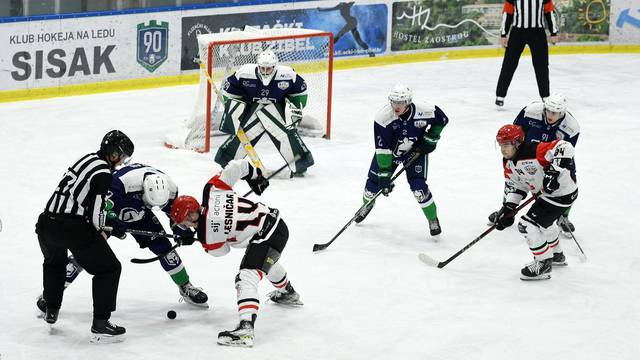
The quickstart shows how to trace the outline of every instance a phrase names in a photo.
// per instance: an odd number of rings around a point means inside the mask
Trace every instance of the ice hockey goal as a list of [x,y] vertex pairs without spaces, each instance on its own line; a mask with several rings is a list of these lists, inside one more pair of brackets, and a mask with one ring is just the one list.
[[198,35],[199,59],[202,64],[200,74],[200,85],[197,99],[191,117],[186,119],[178,131],[165,137],[165,144],[169,147],[190,149],[202,152],[208,152],[212,146],[212,136],[221,134],[218,129],[223,110],[221,87],[225,78],[232,74],[241,66],[248,63],[255,63],[257,55],[264,50],[271,49],[278,55],[280,65],[290,66],[307,81],[308,101],[304,111],[304,117],[298,128],[301,135],[322,136],[329,139],[331,131],[331,104],[333,57],[333,34],[317,30],[305,29],[272,29],[264,30],[249,28],[241,31],[236,31]]

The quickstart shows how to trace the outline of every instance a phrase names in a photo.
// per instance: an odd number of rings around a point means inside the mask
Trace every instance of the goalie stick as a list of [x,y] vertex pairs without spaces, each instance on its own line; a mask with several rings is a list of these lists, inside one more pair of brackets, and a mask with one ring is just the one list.
[[[381,188],[368,203],[362,205],[354,215],[340,231],[330,240],[326,243],[313,245],[313,252],[321,251],[325,249],[331,245],[351,224],[360,213],[364,210],[366,206],[374,201],[382,192]],[[418,151],[407,163],[403,165],[402,169],[397,172],[390,180],[390,184],[393,184],[394,180],[405,171],[407,167],[415,161],[422,154]]]
[[[419,253],[418,258],[423,262],[428,265],[433,266],[438,268],[442,268],[452,261],[472,246],[494,230],[496,228],[496,224],[494,224],[486,230],[472,241],[453,255],[443,262],[439,262],[424,253]],[[526,206],[533,201],[536,197],[531,197],[523,203],[517,207],[514,211],[514,216],[520,210]]]

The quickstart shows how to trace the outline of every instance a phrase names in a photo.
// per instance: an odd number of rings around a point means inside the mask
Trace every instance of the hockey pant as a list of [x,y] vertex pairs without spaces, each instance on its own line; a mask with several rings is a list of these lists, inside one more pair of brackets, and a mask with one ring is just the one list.
[[[225,105],[224,120],[221,124],[221,128],[225,126],[227,133],[232,123],[234,128],[233,134],[222,144],[215,156],[215,162],[224,167],[232,160],[244,158],[247,154],[236,133],[240,125],[253,146],[257,144],[261,137],[266,133],[272,141],[283,158],[289,165],[292,172],[301,173],[314,164],[312,155],[300,137],[294,124],[289,123],[285,120],[284,111],[279,105],[270,103],[266,105],[254,103],[247,111],[245,103],[231,98]],[[240,119],[248,119],[243,121]]]
[[[406,179],[416,200],[428,219],[433,219],[437,217],[436,207],[427,183],[428,167],[428,155],[423,154],[405,170]],[[380,189],[378,182],[378,164],[374,155],[370,166],[363,196],[365,202],[369,202]],[[391,172],[394,173],[400,162],[393,161]]]
[[555,223],[568,207],[554,205],[542,199],[537,199],[529,210],[526,215],[522,216],[518,224],[518,230],[525,238],[535,260],[540,261],[553,257],[553,254],[562,252],[559,239],[559,227]]
[[235,285],[237,292],[237,303],[240,320],[245,320],[254,321],[257,315],[259,309],[258,288],[258,283],[266,275],[267,279],[278,289],[285,288],[289,281],[284,267],[280,264],[279,259],[288,239],[288,229],[283,220],[279,220],[274,231],[268,239],[261,242],[252,242],[247,248],[240,265],[240,270],[236,276],[235,281]]

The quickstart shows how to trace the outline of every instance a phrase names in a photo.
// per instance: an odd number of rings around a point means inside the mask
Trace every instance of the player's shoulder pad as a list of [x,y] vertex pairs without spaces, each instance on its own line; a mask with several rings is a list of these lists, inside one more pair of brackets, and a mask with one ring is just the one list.
[[375,116],[375,122],[383,127],[385,127],[391,123],[396,118],[395,114],[392,109],[390,104],[387,103],[387,104],[380,109]]
[[430,119],[435,117],[435,105],[424,102],[417,102],[415,103],[414,104],[416,109],[414,117],[414,119]]
[[524,109],[524,116],[531,119],[539,120],[543,120],[544,105],[545,104],[540,101],[535,101],[527,105]]
[[288,66],[281,65],[277,65],[275,69],[276,73],[274,80],[279,81],[287,81],[285,80],[295,81],[297,74],[294,69]]
[[254,64],[246,64],[242,66],[235,72],[235,77],[238,79],[257,79],[256,73],[255,68],[256,70],[256,65]]
[[578,135],[580,131],[580,127],[577,121],[572,115],[571,113],[567,112],[566,111],[565,117],[562,121],[559,127],[559,129],[566,133],[568,136],[572,138]]

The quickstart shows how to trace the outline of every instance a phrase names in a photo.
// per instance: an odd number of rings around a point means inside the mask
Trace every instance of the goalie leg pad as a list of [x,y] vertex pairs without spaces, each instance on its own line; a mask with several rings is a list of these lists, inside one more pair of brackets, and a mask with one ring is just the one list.
[[242,101],[231,98],[225,103],[224,112],[219,126],[219,130],[225,133],[230,134],[235,134],[240,125],[242,125],[242,121],[245,117],[244,115],[246,108],[246,104]]

